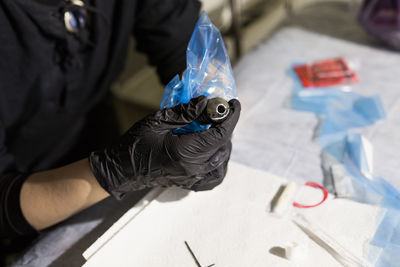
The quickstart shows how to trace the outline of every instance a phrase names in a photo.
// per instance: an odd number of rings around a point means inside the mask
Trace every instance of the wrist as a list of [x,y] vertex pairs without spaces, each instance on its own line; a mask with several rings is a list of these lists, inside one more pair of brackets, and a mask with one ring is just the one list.
[[35,229],[40,230],[59,222],[107,197],[108,193],[101,188],[90,169],[87,158],[60,168],[36,173],[29,176],[22,186],[20,196],[20,204],[23,214],[26,219]]
[[135,176],[126,174],[126,170],[130,168],[130,166],[124,166],[115,160],[121,157],[120,153],[116,155],[109,153],[108,148],[103,151],[96,151],[91,153],[88,160],[90,168],[92,172],[93,176],[97,183],[99,187],[110,195],[119,200],[123,198],[126,192],[132,191],[130,180]]

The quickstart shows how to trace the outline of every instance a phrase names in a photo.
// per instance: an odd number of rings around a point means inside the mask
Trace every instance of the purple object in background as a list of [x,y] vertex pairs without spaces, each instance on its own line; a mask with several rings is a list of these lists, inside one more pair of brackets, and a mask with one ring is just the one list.
[[371,34],[397,50],[400,50],[400,0],[365,0],[361,8],[359,15],[359,20],[362,26]]

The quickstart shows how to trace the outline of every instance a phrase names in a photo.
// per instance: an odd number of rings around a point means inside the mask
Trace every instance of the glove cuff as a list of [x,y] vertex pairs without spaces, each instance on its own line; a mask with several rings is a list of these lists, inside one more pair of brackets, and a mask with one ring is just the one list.
[[110,177],[110,175],[114,176],[110,171],[105,155],[103,151],[95,151],[90,154],[89,158],[89,163],[94,176],[102,188],[106,191],[112,196],[118,200],[120,200],[124,197],[124,193],[117,190],[118,186],[117,186],[115,181],[113,182],[114,177]]

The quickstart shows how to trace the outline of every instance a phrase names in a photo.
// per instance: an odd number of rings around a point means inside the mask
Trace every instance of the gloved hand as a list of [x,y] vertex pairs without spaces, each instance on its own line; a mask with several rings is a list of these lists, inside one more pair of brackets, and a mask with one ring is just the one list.
[[172,133],[172,129],[186,126],[200,116],[207,104],[207,97],[201,96],[191,100],[188,104],[181,104],[174,107],[161,110],[147,117],[135,124],[121,137],[117,143],[103,150],[91,153],[89,159],[92,170],[100,185],[113,196],[119,199],[127,192],[157,186],[168,187],[173,185],[197,191],[211,189],[222,182],[227,170],[227,166],[231,151],[231,143],[230,139],[239,117],[241,108],[239,101],[234,99],[229,102],[231,110],[227,119],[220,124],[212,125],[210,129],[204,131],[182,135],[176,135]]

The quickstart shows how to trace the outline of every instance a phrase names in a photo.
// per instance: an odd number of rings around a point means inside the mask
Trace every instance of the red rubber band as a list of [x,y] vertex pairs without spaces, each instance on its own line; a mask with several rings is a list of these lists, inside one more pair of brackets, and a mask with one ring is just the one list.
[[305,185],[308,186],[316,188],[321,189],[324,195],[322,201],[319,202],[319,203],[312,205],[304,205],[297,202],[293,202],[293,206],[294,206],[298,208],[311,208],[316,207],[320,205],[324,202],[325,202],[328,196],[328,192],[323,186],[313,182],[306,182]]

